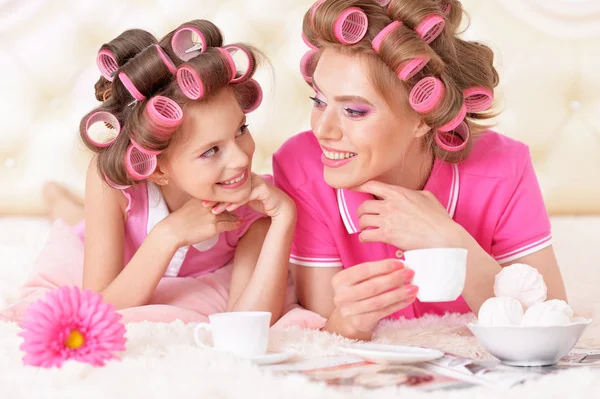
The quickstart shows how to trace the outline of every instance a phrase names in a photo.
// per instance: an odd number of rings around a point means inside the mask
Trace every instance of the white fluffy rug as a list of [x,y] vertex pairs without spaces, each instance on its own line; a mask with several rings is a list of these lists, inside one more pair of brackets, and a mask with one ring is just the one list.
[[[195,346],[192,336],[193,326],[177,322],[172,324],[138,323],[127,326],[127,349],[120,362],[112,362],[102,368],[94,368],[84,364],[69,362],[61,369],[45,370],[22,366],[19,345],[21,340],[17,335],[19,329],[15,324],[0,322],[0,398],[16,399],[23,398],[161,398],[284,398],[288,399],[369,398],[385,399],[394,397],[411,398],[505,398],[508,391],[488,388],[476,388],[451,392],[443,391],[427,393],[408,388],[390,388],[375,390],[340,391],[298,375],[277,376],[265,369],[227,355],[214,352]],[[482,358],[490,358],[465,327],[471,316],[450,315],[443,318],[427,318],[383,324],[378,332],[377,342],[424,346],[449,351],[456,354]],[[32,261],[43,240],[46,226],[19,224],[26,232],[17,244],[14,232],[0,228],[0,266],[0,304],[13,300],[17,288],[26,278]],[[600,371],[581,368],[546,377],[510,389],[510,396],[520,397],[569,398],[600,397]],[[270,350],[294,350],[298,357],[314,357],[339,354],[335,345],[346,342],[341,338],[321,332],[291,329],[272,332]],[[577,346],[600,348],[600,326],[592,326],[587,331]]]

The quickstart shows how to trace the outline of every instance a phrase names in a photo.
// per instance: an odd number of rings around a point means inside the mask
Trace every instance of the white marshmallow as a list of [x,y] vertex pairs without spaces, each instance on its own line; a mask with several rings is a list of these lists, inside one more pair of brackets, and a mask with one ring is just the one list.
[[479,311],[478,318],[479,324],[484,325],[506,326],[509,325],[519,325],[523,316],[523,308],[520,302],[514,298],[506,297],[492,297],[484,302]]
[[525,309],[536,303],[543,302],[547,297],[547,288],[544,282],[543,277],[536,268],[523,264],[515,264],[503,268],[501,272],[495,276],[494,293],[496,297],[511,297],[519,300]]
[[551,300],[546,302],[534,304],[526,311],[522,319],[522,325],[533,326],[548,326],[569,324],[573,315],[573,312],[570,306],[565,302],[561,300]]

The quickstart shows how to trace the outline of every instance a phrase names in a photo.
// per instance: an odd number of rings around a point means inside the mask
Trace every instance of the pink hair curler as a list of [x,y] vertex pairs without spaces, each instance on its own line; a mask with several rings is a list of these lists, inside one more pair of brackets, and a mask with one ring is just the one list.
[[165,65],[173,75],[175,75],[177,70],[177,69],[171,59],[169,58],[160,45],[156,44],[154,45],[161,59]]
[[442,81],[435,77],[430,76],[422,79],[413,87],[409,95],[409,102],[412,108],[417,112],[422,114],[430,112],[438,106],[445,92],[445,87]]
[[232,57],[231,53],[224,49],[219,47],[218,50],[223,54],[226,59],[228,64],[229,64],[231,72],[230,81],[232,83],[235,78],[237,73],[236,68],[235,62]]
[[435,40],[439,36],[443,30],[445,25],[445,20],[442,16],[435,14],[431,14],[424,18],[422,22],[418,24],[415,28],[415,30],[421,38],[428,44]]
[[314,72],[315,67],[313,63],[315,57],[319,50],[309,50],[302,58],[300,64],[300,71],[303,77],[306,82],[312,85],[312,75]]
[[395,20],[380,31],[375,37],[372,42],[372,47],[378,54],[380,51],[381,45],[385,38],[391,34],[395,30],[402,26],[402,22]]
[[189,26],[184,26],[175,32],[171,40],[171,46],[178,58],[185,62],[193,58],[206,51],[207,45],[205,36],[197,28]]
[[451,2],[450,1],[446,1],[442,6],[442,10],[445,16],[448,16],[450,13],[452,6]]
[[180,106],[176,102],[169,98],[162,96],[155,96],[150,99],[146,105],[145,110],[145,114],[150,124],[150,129],[159,136],[169,136],[175,132],[182,122],[183,112]]
[[96,61],[99,69],[103,77],[109,81],[113,81],[115,72],[120,68],[115,57],[111,50],[106,49],[102,49],[98,52]]
[[467,111],[466,106],[463,102],[463,104],[457,114],[452,120],[441,126],[437,129],[438,131],[443,133],[451,131],[455,129],[463,121],[466,116]]
[[[243,71],[242,75],[232,80],[231,83],[239,83],[247,80],[254,69],[254,59],[244,48],[234,45],[224,46],[225,49],[230,55],[234,65],[237,72]],[[236,64],[234,56],[235,56],[239,53],[246,59],[242,62]]]
[[[87,119],[85,126],[85,133],[90,142],[96,146],[102,148],[110,146],[117,138],[120,133],[121,129],[119,121],[112,113],[104,111],[93,112]],[[94,137],[99,135],[104,135],[104,137]]]
[[463,120],[453,131],[445,132],[440,132],[439,130],[434,133],[434,139],[437,145],[442,149],[449,152],[458,152],[464,149],[467,145],[468,141],[470,137],[470,131],[468,126]]
[[255,111],[259,107],[262,102],[263,98],[263,93],[262,89],[260,85],[257,81],[253,79],[252,78],[242,84],[248,86],[248,98],[249,100],[247,104],[242,104],[242,111],[246,114]]
[[430,59],[429,57],[418,57],[410,60],[404,65],[398,68],[396,72],[400,80],[405,81],[409,80],[422,70],[428,63]]
[[318,47],[309,42],[303,32],[301,35],[303,41],[309,48],[313,50],[317,50],[318,48]]
[[493,101],[493,92],[488,89],[483,87],[476,86],[468,88],[463,91],[467,112],[474,113],[481,112],[487,110],[492,105]]
[[199,99],[203,97],[205,92],[203,83],[200,77],[196,71],[191,67],[186,65],[182,65],[177,71],[177,81],[180,88],[186,97],[195,100]]
[[384,7],[388,6],[391,1],[392,0],[373,0],[376,1],[380,6]]
[[133,83],[129,78],[124,72],[119,72],[118,76],[121,81],[130,94],[134,97],[135,100],[139,101],[143,101],[146,97],[142,94],[138,90]]
[[155,171],[157,164],[157,157],[156,159],[157,152],[153,151],[141,150],[139,146],[132,140],[131,144],[126,151],[125,160],[125,167],[130,176],[135,180],[142,180],[148,178]]
[[361,40],[366,34],[368,27],[368,19],[365,13],[360,9],[356,7],[351,7],[342,12],[336,20],[334,24],[334,32],[335,36],[340,43],[347,45],[355,44]]

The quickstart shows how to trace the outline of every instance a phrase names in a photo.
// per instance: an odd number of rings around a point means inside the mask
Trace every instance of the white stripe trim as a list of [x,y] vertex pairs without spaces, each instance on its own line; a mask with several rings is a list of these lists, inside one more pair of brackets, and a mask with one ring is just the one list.
[[343,193],[343,189],[336,189],[339,211],[346,229],[349,234],[354,234],[358,232],[354,225],[353,226],[352,220],[349,215],[350,215],[347,206]]
[[449,209],[448,211],[451,218],[453,218],[457,207],[458,197],[460,185],[460,180],[458,166],[455,164],[453,164],[453,172],[452,187],[450,195],[449,204]]
[[552,239],[550,236],[547,240],[538,245],[520,250],[521,251],[511,255],[504,255],[500,257],[495,258],[498,263],[503,264],[508,263],[539,251],[543,249],[552,245]]
[[552,239],[552,235],[551,234],[537,241],[528,244],[522,247],[500,255],[496,256],[496,258],[501,258],[510,256],[516,253],[518,253],[528,249],[531,247],[536,246],[542,243]]
[[304,257],[291,254],[290,257],[298,260],[309,261],[332,261],[330,262],[337,261],[341,261],[341,258],[337,257],[320,257],[322,258],[314,257]]
[[341,261],[337,262],[310,262],[297,260],[293,258],[289,258],[289,262],[296,265],[310,267],[342,267],[343,265]]

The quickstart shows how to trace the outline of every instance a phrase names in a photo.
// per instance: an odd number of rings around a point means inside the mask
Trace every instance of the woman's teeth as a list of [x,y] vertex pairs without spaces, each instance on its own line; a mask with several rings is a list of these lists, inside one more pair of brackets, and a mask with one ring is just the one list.
[[326,158],[333,160],[340,160],[350,158],[356,156],[357,154],[349,152],[333,152],[325,150],[323,150],[323,152]]
[[237,178],[236,179],[225,182],[220,182],[217,184],[228,185],[229,185],[237,183],[244,179],[245,175],[245,172]]

